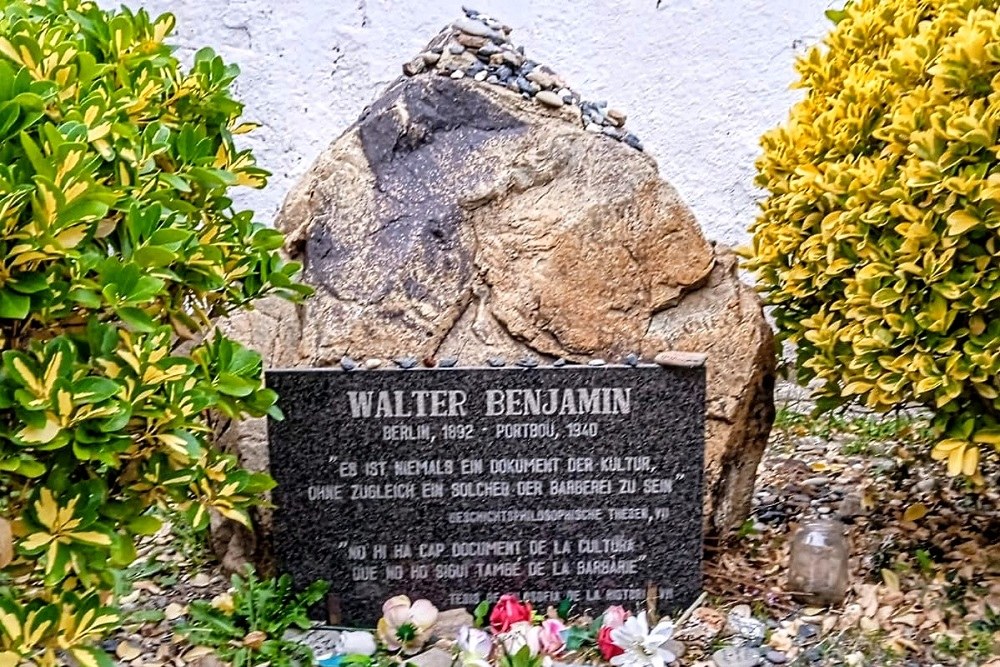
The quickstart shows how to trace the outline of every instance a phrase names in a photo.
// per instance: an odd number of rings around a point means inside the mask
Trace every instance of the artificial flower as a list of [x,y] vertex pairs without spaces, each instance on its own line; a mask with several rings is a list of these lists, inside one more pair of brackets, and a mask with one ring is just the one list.
[[423,646],[429,637],[431,629],[437,620],[438,612],[437,608],[427,600],[423,599],[412,602],[405,594],[388,599],[383,606],[383,615],[377,625],[377,635],[389,651],[401,650],[406,654],[417,653]]
[[613,658],[624,653],[624,649],[616,645],[611,638],[611,633],[614,628],[604,626],[598,631],[597,640],[598,648],[604,660],[609,661]]
[[530,656],[534,657],[539,655],[541,649],[540,640],[540,634],[541,628],[532,625],[530,621],[519,621],[512,624],[507,631],[498,635],[501,644],[507,656],[514,656],[523,648],[527,646]]
[[628,618],[621,627],[611,629],[610,636],[615,645],[623,649],[623,653],[614,657],[610,661],[613,665],[625,667],[662,667],[676,660],[676,655],[665,645],[672,637],[674,629],[672,622],[665,618],[650,631],[645,611],[638,615]]
[[567,640],[565,640],[567,628],[559,619],[550,619],[543,620],[538,635],[541,653],[551,656],[557,656],[564,648]]
[[602,616],[602,627],[615,628],[621,627],[630,614],[620,605],[609,606]]
[[480,629],[464,626],[457,632],[456,641],[459,648],[458,663],[464,667],[489,667],[489,658],[492,652],[493,646],[492,640],[489,634]]
[[375,654],[377,647],[375,639],[371,633],[364,631],[345,631],[340,634],[334,650],[336,654],[345,655],[358,655],[371,656]]
[[494,633],[505,633],[509,631],[514,623],[530,621],[532,617],[532,609],[530,603],[521,602],[515,594],[504,594],[497,602],[492,611],[489,620]]

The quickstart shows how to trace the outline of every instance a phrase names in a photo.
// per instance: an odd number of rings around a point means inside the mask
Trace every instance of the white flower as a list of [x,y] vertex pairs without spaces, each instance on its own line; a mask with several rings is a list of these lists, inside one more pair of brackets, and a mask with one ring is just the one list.
[[378,637],[391,652],[402,649],[405,654],[412,654],[418,652],[426,642],[437,619],[438,611],[429,601],[424,599],[413,602],[404,594],[387,600],[383,606],[383,616],[379,621],[377,627]]
[[339,655],[360,655],[371,656],[375,654],[377,648],[375,639],[371,633],[363,631],[346,631],[341,633],[335,647],[335,653]]
[[540,649],[540,634],[541,628],[534,626],[529,621],[522,621],[512,624],[508,632],[499,635],[499,639],[507,655],[512,656],[516,655],[523,647],[527,646],[529,650],[529,654],[533,657],[538,656]]
[[460,650],[458,658],[460,663],[464,667],[489,667],[489,660],[493,647],[492,640],[489,634],[482,630],[465,626],[460,629],[456,637],[456,642]]
[[611,631],[612,642],[624,650],[623,654],[613,657],[610,663],[622,667],[662,667],[676,660],[676,655],[664,645],[672,638],[674,628],[672,622],[667,619],[661,621],[650,631],[645,611],[626,620],[622,626]]

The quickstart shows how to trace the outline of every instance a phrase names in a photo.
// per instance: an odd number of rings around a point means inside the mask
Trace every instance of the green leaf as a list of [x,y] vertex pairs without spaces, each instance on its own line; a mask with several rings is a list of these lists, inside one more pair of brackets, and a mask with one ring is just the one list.
[[0,318],[22,320],[26,318],[30,311],[30,297],[13,292],[7,289],[0,289]]
[[152,319],[148,314],[138,308],[124,307],[126,308],[119,308],[116,312],[119,317],[131,328],[136,331],[144,333],[150,333],[156,330],[158,325]]
[[154,517],[147,515],[143,515],[133,519],[128,523],[128,527],[131,532],[138,535],[152,535],[158,532],[162,526],[162,521]]

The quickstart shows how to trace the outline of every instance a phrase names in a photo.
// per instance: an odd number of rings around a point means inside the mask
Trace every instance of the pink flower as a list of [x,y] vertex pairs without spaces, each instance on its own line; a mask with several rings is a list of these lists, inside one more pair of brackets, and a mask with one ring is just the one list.
[[597,641],[598,647],[601,654],[605,661],[609,661],[614,657],[624,654],[624,649],[614,643],[611,637],[612,627],[604,626],[598,631]]
[[621,605],[615,605],[608,608],[602,616],[602,627],[613,628],[621,627],[630,614]]
[[540,648],[542,653],[551,656],[555,656],[559,654],[565,646],[565,635],[563,634],[567,629],[565,625],[558,619],[546,619],[541,624],[541,629],[539,635]]
[[500,597],[490,615],[490,623],[494,633],[504,633],[509,631],[514,623],[526,621],[530,622],[532,615],[532,609],[529,603],[522,603],[515,594],[507,594]]

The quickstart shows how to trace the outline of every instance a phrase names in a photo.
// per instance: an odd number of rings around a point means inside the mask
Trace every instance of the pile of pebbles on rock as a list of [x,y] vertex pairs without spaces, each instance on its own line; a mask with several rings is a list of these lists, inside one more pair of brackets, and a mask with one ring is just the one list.
[[567,86],[564,80],[547,67],[527,58],[523,46],[514,47],[510,41],[511,27],[475,10],[463,7],[465,16],[457,20],[422,53],[402,66],[405,76],[414,76],[428,72],[457,79],[470,78],[476,81],[504,87],[546,107],[572,112],[586,130],[620,141],[640,151],[644,148],[637,136],[624,129],[626,113],[609,107],[606,101],[588,102]]

